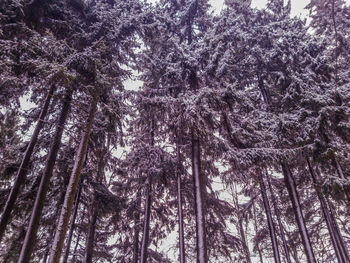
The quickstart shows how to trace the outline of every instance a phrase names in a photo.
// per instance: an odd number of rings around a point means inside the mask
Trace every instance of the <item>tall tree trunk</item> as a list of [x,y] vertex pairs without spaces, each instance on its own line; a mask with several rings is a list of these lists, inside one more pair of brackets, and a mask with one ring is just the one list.
[[141,246],[141,263],[145,263],[147,262],[148,252],[149,234],[150,222],[151,211],[152,193],[152,177],[153,176],[149,175],[147,181],[146,198],[144,215],[143,234]]
[[[257,223],[256,213],[255,202],[253,204],[253,210],[254,224],[255,232],[256,234],[258,230]],[[259,256],[260,262],[261,263],[263,263],[263,259],[261,250],[259,244],[257,244],[257,248]],[[249,261],[246,262],[249,263],[251,262],[249,257]]]
[[[140,262],[142,263],[146,263],[147,262],[148,252],[149,239],[150,221],[152,202],[152,174],[148,174],[148,176],[146,184],[146,198],[144,216],[143,233],[141,247],[141,258]],[[154,126],[153,119],[151,119],[150,124],[150,139],[149,144],[154,147]]]
[[88,235],[86,245],[84,260],[83,262],[86,263],[92,263],[93,251],[94,245],[94,241],[95,235],[96,225],[98,214],[98,206],[96,198],[96,194],[95,192],[93,199],[94,199],[92,203],[92,212],[89,224]]
[[0,221],[0,243],[3,236],[7,225],[10,219],[10,216],[12,211],[20,189],[21,185],[24,183],[27,172],[27,169],[35,146],[40,132],[43,126],[45,117],[46,117],[47,113],[50,103],[52,97],[55,89],[55,85],[51,85],[51,86],[47,95],[43,106],[41,110],[37,124],[33,133],[30,141],[27,147],[17,172],[15,181],[12,187],[3,210]]
[[273,190],[272,187],[271,181],[269,175],[266,170],[267,179],[269,188],[271,194],[271,198],[273,203],[275,214],[276,215],[279,227],[280,233],[282,239],[284,251],[287,263],[292,263],[289,253],[288,247],[285,235],[284,230],[282,223],[280,212],[278,208],[278,207],[275,195]]
[[140,218],[140,213],[139,208],[140,210],[141,196],[140,191],[138,191],[137,194],[136,206],[136,210],[134,216],[134,234],[133,253],[133,263],[138,263],[139,255],[139,236]]
[[98,97],[94,96],[90,105],[89,114],[87,119],[86,126],[82,133],[81,140],[75,160],[73,169],[70,178],[69,184],[66,191],[64,203],[61,212],[58,226],[56,230],[54,241],[50,254],[49,263],[59,263],[63,246],[64,244],[65,235],[67,231],[70,217],[80,178],[81,172],[86,154],[87,149],[91,131],[93,125],[95,114],[97,107],[97,98]]
[[182,169],[181,168],[181,159],[180,146],[181,142],[179,129],[178,128],[177,137],[176,147],[177,155],[177,163],[178,163],[176,171],[177,175],[177,194],[178,208],[177,206],[178,213],[178,217],[179,237],[179,251],[180,263],[185,263],[185,253],[184,236],[183,215],[182,205],[183,201],[182,196],[182,190],[181,173]]
[[332,207],[328,199],[326,201],[326,206],[328,203],[328,208],[330,220],[331,224],[333,228],[336,241],[338,245],[339,250],[341,254],[342,259],[347,263],[350,262],[350,258],[348,250],[346,245],[340,232],[339,227],[333,212],[332,209]]
[[333,245],[338,262],[341,263],[343,262],[341,255],[340,249],[338,245],[332,223],[326,202],[324,198],[320,192],[317,186],[317,180],[315,172],[308,158],[306,158],[306,159],[308,166],[316,192],[317,195],[320,202],[321,209],[330,235],[331,241]]
[[260,172],[259,175],[259,180],[261,193],[263,201],[267,219],[269,230],[270,237],[271,239],[274,258],[275,263],[280,263],[280,257],[278,245],[277,237],[271,211],[270,205],[269,203],[265,185],[262,172]]
[[198,137],[192,131],[192,170],[194,183],[195,203],[196,225],[196,237],[197,243],[196,241],[197,257],[197,263],[208,263],[207,248],[206,238],[205,217],[205,205],[204,207],[205,186],[203,178],[200,167],[200,142]]
[[80,184],[76,198],[74,206],[74,211],[72,216],[70,225],[69,230],[69,232],[66,245],[63,259],[62,263],[67,263],[68,258],[70,250],[71,243],[75,226],[75,222],[77,214],[80,201],[81,192],[82,190],[83,181],[81,178]]
[[75,260],[77,253],[77,249],[79,245],[81,234],[81,232],[79,232],[76,240],[75,246],[73,252],[72,258],[72,262],[76,262]]
[[299,200],[299,197],[296,189],[296,185],[292,174],[287,164],[283,163],[282,164],[282,169],[285,181],[287,188],[292,204],[297,223],[304,248],[307,259],[309,263],[316,263],[316,261],[310,240],[309,236],[304,219],[302,211]]
[[41,178],[40,184],[34,205],[29,225],[27,230],[25,239],[23,244],[18,263],[26,263],[30,261],[31,257],[32,251],[34,247],[36,236],[40,221],[45,200],[49,185],[50,179],[52,175],[55,163],[57,156],[61,143],[61,139],[67,117],[69,112],[72,96],[73,89],[68,88],[64,99],[62,108],[56,128],[55,134],[52,142],[46,163],[45,169],[43,174]]

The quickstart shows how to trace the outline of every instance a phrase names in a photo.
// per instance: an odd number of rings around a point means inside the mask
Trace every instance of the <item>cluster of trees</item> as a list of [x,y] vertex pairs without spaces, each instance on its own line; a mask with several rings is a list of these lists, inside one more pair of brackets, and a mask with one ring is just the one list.
[[[0,262],[121,262],[247,262],[350,262],[350,161],[350,8],[344,0],[311,0],[307,7],[310,11],[309,22],[290,15],[291,1],[269,0],[264,10],[252,8],[249,1],[227,0],[220,15],[212,14],[207,0],[161,0],[152,5],[140,0],[2,0],[0,7]],[[20,101],[27,97],[35,107],[26,111],[20,110]],[[129,90],[124,83],[137,78],[143,85]],[[172,245],[166,253],[164,241]],[[176,236],[176,242],[169,242],[169,236]]]

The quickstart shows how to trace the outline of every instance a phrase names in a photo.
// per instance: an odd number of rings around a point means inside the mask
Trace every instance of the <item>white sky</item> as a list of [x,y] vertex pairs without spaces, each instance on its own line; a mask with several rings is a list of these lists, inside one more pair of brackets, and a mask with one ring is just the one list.
[[[293,16],[297,16],[301,15],[303,16],[307,15],[307,12],[309,12],[303,8],[309,3],[309,0],[292,0],[291,3],[292,10],[291,11]],[[213,7],[216,13],[219,13],[223,7],[224,0],[210,0],[209,2]],[[252,0],[252,7],[260,8],[264,8],[267,2],[267,0]]]

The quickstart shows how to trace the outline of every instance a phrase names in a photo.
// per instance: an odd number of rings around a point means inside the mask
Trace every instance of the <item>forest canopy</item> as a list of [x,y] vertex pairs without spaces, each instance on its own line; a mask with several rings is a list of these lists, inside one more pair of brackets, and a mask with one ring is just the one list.
[[305,0],[306,17],[295,17],[291,12],[291,0],[268,0],[264,8],[253,7],[250,0],[225,0],[221,12],[213,12],[209,0],[162,0],[156,1],[128,0],[1,0],[0,5],[0,262],[88,263],[97,262],[139,263],[154,262],[168,263],[175,262],[219,263],[223,262],[350,263],[350,2],[343,0]]

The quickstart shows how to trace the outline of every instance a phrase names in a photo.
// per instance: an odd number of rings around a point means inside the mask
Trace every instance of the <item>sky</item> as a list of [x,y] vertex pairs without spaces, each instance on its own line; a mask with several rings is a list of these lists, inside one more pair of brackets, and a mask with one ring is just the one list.
[[[292,10],[291,11],[293,16],[300,16],[298,15],[306,16],[308,11],[303,8],[310,2],[307,0],[292,0],[291,3]],[[224,0],[209,0],[209,1],[216,13],[218,13],[222,10],[223,6]],[[267,2],[267,0],[252,0],[252,7],[260,8],[264,8]]]

